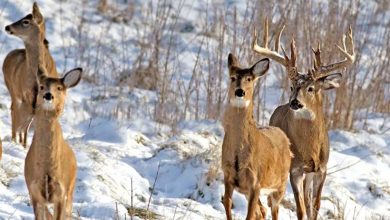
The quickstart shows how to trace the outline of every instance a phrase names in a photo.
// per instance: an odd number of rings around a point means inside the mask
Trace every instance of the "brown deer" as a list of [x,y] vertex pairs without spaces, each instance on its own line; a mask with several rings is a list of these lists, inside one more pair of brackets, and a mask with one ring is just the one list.
[[329,156],[329,151],[328,130],[325,123],[322,100],[323,96],[322,91],[339,87],[339,82],[342,76],[342,73],[333,73],[337,70],[340,70],[353,64],[355,57],[352,31],[350,27],[348,34],[343,39],[343,47],[337,47],[345,57],[344,60],[328,65],[323,65],[320,56],[320,43],[316,50],[312,49],[314,53],[314,68],[310,69],[306,75],[298,72],[296,65],[297,54],[294,40],[292,40],[290,57],[288,57],[282,47],[283,55],[279,54],[279,44],[281,35],[284,27],[278,32],[275,43],[275,48],[273,51],[268,48],[268,22],[266,18],[264,33],[264,46],[260,47],[257,43],[256,30],[254,34],[253,49],[258,53],[283,65],[286,69],[292,85],[289,103],[278,107],[271,116],[270,125],[280,127],[286,134],[289,138],[292,144],[292,150],[294,157],[291,162],[290,179],[296,203],[298,219],[317,219],[318,212],[320,208],[321,194],[327,172],[327,164]]
[[278,219],[278,214],[279,204],[283,197],[285,192],[291,160],[290,142],[284,132],[278,128],[274,127],[268,127],[258,128],[253,117],[253,94],[256,81],[269,70],[269,60],[265,59],[261,60],[249,68],[241,68],[236,58],[231,54],[229,54],[228,61],[229,75],[231,80],[228,95],[228,104],[224,114],[223,124],[225,132],[222,148],[222,167],[224,174],[225,193],[223,200],[227,218],[228,220],[232,220],[231,211],[232,201],[231,199],[234,188],[237,188],[239,192],[245,194],[248,200],[248,208],[247,219],[264,219],[266,214],[265,209],[260,202],[259,197],[261,190],[270,192],[268,199],[268,204],[272,212],[272,219]]
[[71,219],[73,195],[75,185],[77,168],[76,159],[74,153],[64,139],[62,133],[61,127],[58,119],[63,110],[66,96],[67,89],[76,86],[80,81],[82,72],[82,68],[77,68],[70,71],[62,78],[49,77],[43,68],[39,68],[37,78],[39,89],[37,96],[36,111],[34,120],[36,124],[34,131],[33,140],[25,160],[25,178],[34,212],[36,220],[53,218],[46,207],[48,203],[54,204],[54,219]]
[[17,49],[10,52],[6,57],[3,64],[3,70],[5,82],[11,97],[12,139],[14,142],[18,133],[19,135],[19,142],[26,146],[28,128],[33,118],[36,93],[36,73],[38,69],[38,65],[42,65],[47,70],[49,75],[54,77],[58,76],[55,63],[48,49],[48,42],[45,38],[45,24],[44,19],[36,2],[32,8],[32,14],[29,14],[18,21],[5,27],[5,31],[22,39],[25,45],[25,49]]

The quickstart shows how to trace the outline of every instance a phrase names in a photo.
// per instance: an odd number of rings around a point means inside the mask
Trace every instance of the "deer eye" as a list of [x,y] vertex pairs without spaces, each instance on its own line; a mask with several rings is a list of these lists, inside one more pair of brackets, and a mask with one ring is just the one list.
[[314,88],[313,87],[309,87],[307,91],[309,92],[313,92],[314,90]]
[[43,90],[44,88],[45,87],[41,85],[40,88],[40,90]]
[[231,81],[233,82],[237,79],[235,77],[231,77]]
[[30,21],[28,20],[24,20],[23,19],[22,24],[26,26],[30,24]]
[[60,86],[58,86],[57,89],[58,91],[62,91],[64,89]]
[[290,89],[292,93],[293,90],[293,87],[291,85]]
[[249,82],[253,79],[251,77],[247,77],[247,81]]

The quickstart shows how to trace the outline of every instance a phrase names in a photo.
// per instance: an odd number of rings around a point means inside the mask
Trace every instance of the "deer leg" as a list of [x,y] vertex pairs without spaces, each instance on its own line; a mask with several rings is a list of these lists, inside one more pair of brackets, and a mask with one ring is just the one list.
[[22,145],[25,149],[27,146],[27,140],[28,128],[25,128],[24,132],[23,130],[23,140]]
[[20,129],[18,132],[19,136],[19,140],[18,143],[22,144],[23,142],[23,133]]
[[312,218],[313,210],[313,192],[313,178],[314,174],[312,173],[307,173],[304,180],[304,198],[307,215],[308,219],[310,219]]
[[322,189],[324,185],[327,173],[326,169],[325,171],[318,171],[314,176],[313,190],[314,192],[313,199],[314,197],[314,208],[312,217],[315,220],[317,219],[318,213],[320,208],[321,198]]
[[301,220],[305,218],[306,213],[304,199],[304,195],[303,184],[304,176],[303,169],[299,168],[294,168],[290,173],[290,180],[294,195],[295,200],[296,202],[297,214],[298,220]]
[[14,120],[13,121],[15,131],[15,135],[16,136],[18,136],[18,141],[15,137],[15,142],[21,144],[23,143],[23,136],[22,132],[23,128],[23,119],[24,115],[22,114],[21,109],[23,108],[22,104],[16,104],[13,109]]
[[47,207],[43,198],[44,197],[39,196],[39,198],[35,198],[31,196],[31,203],[33,207],[35,218],[35,219],[39,220],[43,220],[43,219],[47,220],[51,220],[52,218],[52,217]]
[[232,196],[234,187],[232,183],[226,180],[224,184],[225,186],[225,193],[223,198],[223,202],[225,209],[227,220],[232,220],[231,212],[232,202]]
[[[256,218],[257,213],[256,212],[258,204],[260,192],[260,188],[256,187],[253,187],[250,191],[249,195],[248,204],[248,210],[246,220],[259,219],[263,220],[266,217],[261,214],[263,213],[258,213],[259,217],[260,218]],[[260,204],[261,206],[261,203]]]
[[53,217],[49,210],[47,206],[45,204],[44,210],[43,208],[45,219],[46,220],[52,220],[53,218]]
[[72,219],[72,215],[73,199],[73,194],[74,188],[71,188],[66,199],[66,219]]
[[[262,215],[265,219],[266,214],[266,210],[262,203],[261,202],[260,197],[257,202],[258,209],[256,209],[256,214],[257,218],[259,218],[258,216]],[[250,200],[249,194],[246,194],[245,196],[248,202],[248,205]]]
[[42,216],[44,216],[40,213],[42,212],[42,208],[39,206],[41,206],[36,199],[32,198],[31,199],[31,203],[34,211],[35,219],[42,219],[41,215]]
[[29,118],[27,124],[24,128],[23,133],[23,140],[22,145],[26,148],[27,145],[28,131],[30,127],[33,120],[32,116],[30,117]]
[[16,142],[16,120],[15,105],[14,101],[12,101],[11,106],[11,122],[12,132],[12,136],[11,138],[13,142]]
[[271,193],[268,197],[268,205],[271,209],[272,216],[272,220],[276,220],[278,219],[279,205],[284,196],[285,192],[285,187],[282,187],[282,188],[275,192]]
[[259,198],[258,200],[258,204],[260,212],[259,214],[261,214],[265,219],[266,214],[266,210],[264,206],[262,204]]
[[28,192],[29,190],[31,204],[33,208],[35,217],[36,220],[41,220],[45,219],[50,220],[50,215],[48,218],[47,215],[50,214],[47,208],[46,204],[46,200],[44,196],[41,192],[41,185],[37,180],[30,182],[27,183]]
[[56,202],[54,206],[54,219],[56,220],[60,220],[67,219],[66,217],[65,219],[66,214],[65,211],[66,201],[65,197],[64,199],[61,200],[63,201]]

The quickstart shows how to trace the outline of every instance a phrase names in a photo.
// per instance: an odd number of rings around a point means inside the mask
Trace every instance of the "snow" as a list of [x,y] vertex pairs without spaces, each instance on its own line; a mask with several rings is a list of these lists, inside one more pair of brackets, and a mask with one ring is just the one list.
[[[80,85],[69,90],[64,113],[60,119],[65,137],[76,154],[78,166],[77,180],[74,198],[73,217],[84,219],[129,219],[129,210],[132,203],[135,208],[146,210],[151,196],[150,209],[162,219],[225,219],[225,213],[221,200],[224,190],[222,173],[220,169],[221,146],[224,134],[221,122],[210,120],[188,120],[179,122],[175,129],[151,119],[158,94],[152,91],[111,86],[110,65],[99,66],[96,73],[88,76],[100,77],[104,83],[99,87],[82,80]],[[329,132],[331,150],[327,179],[324,187],[320,215],[324,220],[341,213],[345,219],[390,219],[390,121],[386,119],[386,115],[372,113],[366,122],[358,123],[357,127],[362,128],[353,133],[336,129]],[[78,22],[82,13],[88,18],[91,30],[83,30],[89,33],[86,40],[94,50],[89,52],[91,61],[106,55],[98,54],[98,41],[107,41],[111,39],[128,44],[141,33],[133,27],[124,28],[118,24],[113,24],[93,11],[97,1],[87,1],[86,11],[80,11],[80,1],[73,0],[60,3],[54,0],[38,1],[47,22],[47,35],[50,42],[50,47],[59,69],[66,71],[87,61],[65,58],[67,52],[77,56],[76,45],[78,43],[74,25]],[[11,126],[9,106],[10,98],[2,77],[0,77],[0,128],[3,141],[3,156],[0,169],[0,219],[33,219],[33,213],[24,179],[23,168],[27,149],[10,141]],[[188,60],[180,63],[181,75],[173,76],[187,87],[191,77],[193,63],[196,58],[200,41],[193,33],[183,33],[174,41],[183,52],[177,54],[179,60]],[[0,1],[0,27],[15,21],[31,11],[32,1]],[[192,22],[198,19],[197,11],[204,10],[203,4],[209,1],[185,1],[184,6],[185,20],[177,25],[176,30],[180,31],[192,24],[195,32],[200,32],[204,21]],[[270,89],[266,97],[268,109],[265,113],[268,120],[272,109],[279,104],[280,93],[275,85],[277,78],[269,74],[265,83]],[[0,36],[0,61],[11,49],[24,47],[20,40],[1,31]],[[245,197],[241,193],[233,192],[233,212],[235,219],[245,219],[247,204]],[[294,219],[297,213],[286,205],[280,208],[280,219]],[[116,118],[110,115],[117,108],[131,109],[132,120],[121,115]],[[243,12],[246,6],[240,1],[219,1],[222,7],[230,7],[235,4]],[[285,204],[295,204],[290,185],[285,196]],[[110,54],[119,49],[106,45],[100,53]],[[124,62],[120,69],[126,70],[126,62],[134,62],[134,56]],[[131,47],[126,49],[126,53],[134,53],[136,48]],[[142,12],[134,12],[142,20]],[[266,204],[266,197],[261,197],[263,204]],[[31,143],[32,130],[27,143]],[[269,209],[267,219],[271,219]],[[190,45],[194,41],[198,45]]]

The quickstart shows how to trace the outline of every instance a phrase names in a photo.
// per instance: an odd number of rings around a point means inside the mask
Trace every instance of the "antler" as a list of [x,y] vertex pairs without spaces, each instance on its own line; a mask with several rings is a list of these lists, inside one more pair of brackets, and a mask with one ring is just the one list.
[[[314,71],[312,71],[313,77],[318,78],[320,78],[327,75],[328,73],[333,72],[336,70],[341,69],[353,64],[355,60],[355,56],[353,38],[352,28],[350,26],[347,34],[343,36],[342,41],[343,47],[336,45],[339,50],[345,55],[345,59],[341,61],[324,66],[322,65],[320,55],[321,51],[320,50],[320,44],[318,44],[318,46],[317,50],[312,49],[313,52],[315,57],[314,64]],[[346,37],[347,39],[347,46],[346,43]]]
[[264,29],[263,44],[264,46],[262,47],[257,44],[257,32],[254,28],[252,47],[254,51],[281,64],[286,67],[288,74],[290,79],[295,79],[298,75],[298,73],[296,69],[296,51],[294,38],[292,41],[291,44],[291,58],[288,57],[283,47],[281,47],[283,52],[283,55],[279,54],[279,50],[280,40],[282,33],[285,27],[283,24],[283,26],[279,31],[275,40],[275,43],[274,50],[270,50],[268,47],[268,18],[266,18],[264,24]]

